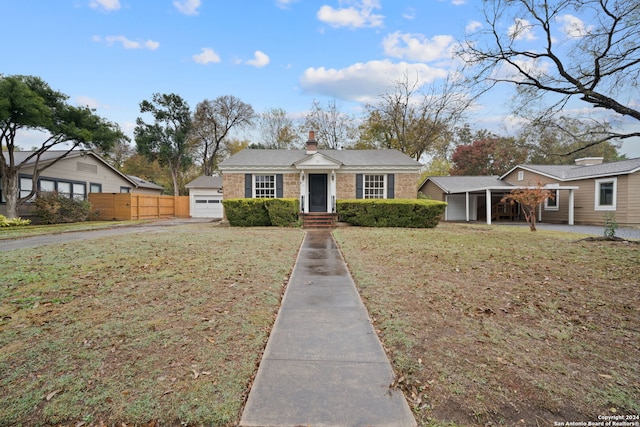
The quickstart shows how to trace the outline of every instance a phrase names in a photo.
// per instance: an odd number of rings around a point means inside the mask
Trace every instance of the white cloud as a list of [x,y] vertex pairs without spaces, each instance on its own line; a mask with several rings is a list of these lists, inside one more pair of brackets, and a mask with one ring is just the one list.
[[209,48],[202,48],[200,54],[193,55],[192,58],[195,62],[200,64],[217,63],[222,62],[219,56],[213,49]]
[[298,0],[276,0],[276,6],[280,8],[281,9],[288,9],[289,6],[293,3],[297,1]]
[[416,13],[415,9],[411,7],[410,7],[406,9],[406,11],[402,14],[403,18],[407,20],[411,20],[415,19]]
[[533,25],[527,20],[519,18],[516,18],[514,24],[510,26],[508,30],[508,34],[510,38],[517,41],[520,40],[533,41],[537,39],[537,38],[533,32]]
[[199,14],[197,9],[201,6],[201,0],[176,0],[172,3],[178,10],[180,12],[186,15],[190,15],[190,16]]
[[[160,46],[159,42],[151,40],[143,41],[144,42],[134,41],[130,40],[124,36],[120,35],[116,36],[105,36],[104,41],[109,47],[116,43],[121,43],[125,49],[141,49],[156,50]],[[93,42],[102,42],[103,40],[100,36],[93,36]]]
[[454,41],[454,37],[447,35],[438,35],[428,40],[424,35],[418,34],[402,33],[398,31],[385,37],[383,41],[384,52],[388,56],[416,61],[432,61],[450,56],[449,51]]
[[586,36],[591,33],[593,29],[593,25],[586,26],[584,22],[579,18],[568,14],[557,17],[557,21],[562,25],[562,30],[568,38],[581,38]]
[[373,61],[365,63],[358,63],[342,69],[328,69],[324,67],[314,68],[307,68],[300,79],[300,86],[307,92],[327,96],[338,99],[361,102],[369,102],[374,101],[376,97],[384,93],[396,83],[408,75],[418,79],[418,87],[433,81],[447,76],[447,71],[429,66],[425,64],[401,62],[396,64],[389,60]]
[[254,52],[254,59],[246,61],[246,64],[257,67],[257,68],[261,68],[269,64],[270,60],[269,56],[259,50]]
[[110,11],[119,10],[121,7],[119,0],[92,0],[89,4],[90,7],[95,9],[99,8],[106,11]]
[[457,6],[463,5],[467,3],[467,1],[465,0],[452,0],[452,5]]
[[327,5],[323,5],[317,13],[317,16],[319,20],[335,28],[344,27],[354,28],[381,27],[385,16],[373,13],[374,10],[382,8],[379,0],[349,0],[349,4],[353,4],[353,6],[336,9]]
[[526,73],[537,78],[541,78],[546,74],[548,74],[551,68],[549,62],[535,59],[522,59],[520,60],[515,60],[513,65],[509,64],[505,64],[495,69],[491,76],[491,78],[498,80],[506,80],[518,82],[525,81],[525,77],[518,71],[521,70]]
[[476,31],[481,28],[482,28],[482,23],[481,23],[478,21],[473,20],[468,23],[465,28],[465,32],[470,33],[472,33]]

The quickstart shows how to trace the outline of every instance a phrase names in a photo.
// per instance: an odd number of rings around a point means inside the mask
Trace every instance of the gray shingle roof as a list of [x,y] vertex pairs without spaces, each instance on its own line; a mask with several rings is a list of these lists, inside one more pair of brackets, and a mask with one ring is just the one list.
[[447,193],[459,193],[486,190],[488,188],[511,187],[510,183],[503,181],[496,176],[432,176],[427,179],[431,181]]
[[223,182],[222,177],[218,176],[205,176],[203,175],[188,183],[185,187],[188,188],[223,188]]
[[615,162],[584,166],[572,165],[520,165],[521,168],[547,175],[558,179],[567,181],[605,176],[621,175],[635,172],[640,170],[640,158],[636,158]]
[[[414,167],[418,168],[422,165],[415,160],[399,151],[390,149],[384,149],[382,150],[318,150],[318,152],[346,166],[385,166]],[[282,167],[293,166],[293,164],[310,156],[305,150],[246,149],[228,158],[220,164],[220,170],[231,167],[262,167],[267,166]]]

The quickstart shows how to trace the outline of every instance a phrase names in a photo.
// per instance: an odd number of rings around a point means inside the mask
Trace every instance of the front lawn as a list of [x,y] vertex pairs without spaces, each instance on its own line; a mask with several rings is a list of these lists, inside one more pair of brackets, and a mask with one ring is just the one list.
[[209,223],[174,227],[164,232],[127,235],[0,253],[0,426],[109,425],[235,425],[277,312],[282,292],[294,263],[303,234],[297,229],[236,229],[215,227]]
[[640,245],[631,243],[578,241],[581,236],[544,231],[532,233],[525,228],[443,223],[433,230],[341,228],[334,233],[398,375],[399,386],[405,391],[420,425],[551,425],[555,422],[597,422],[600,415],[640,414]]

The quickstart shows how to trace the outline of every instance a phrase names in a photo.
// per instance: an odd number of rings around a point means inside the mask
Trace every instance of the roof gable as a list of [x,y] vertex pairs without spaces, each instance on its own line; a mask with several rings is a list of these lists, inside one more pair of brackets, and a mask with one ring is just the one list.
[[312,154],[307,157],[293,163],[299,169],[336,169],[340,167],[343,163],[332,158],[326,155],[319,152],[315,152],[317,153]]
[[636,158],[614,162],[583,166],[575,165],[519,165],[513,168],[500,178],[503,179],[517,169],[521,169],[561,181],[566,181],[588,179],[601,177],[632,174],[640,171],[640,158]]

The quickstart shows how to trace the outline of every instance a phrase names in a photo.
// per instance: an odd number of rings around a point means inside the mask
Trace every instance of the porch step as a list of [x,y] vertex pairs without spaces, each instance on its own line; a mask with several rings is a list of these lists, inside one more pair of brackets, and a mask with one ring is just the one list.
[[328,213],[307,213],[302,215],[302,220],[303,228],[331,228],[335,227],[337,216],[336,214]]

